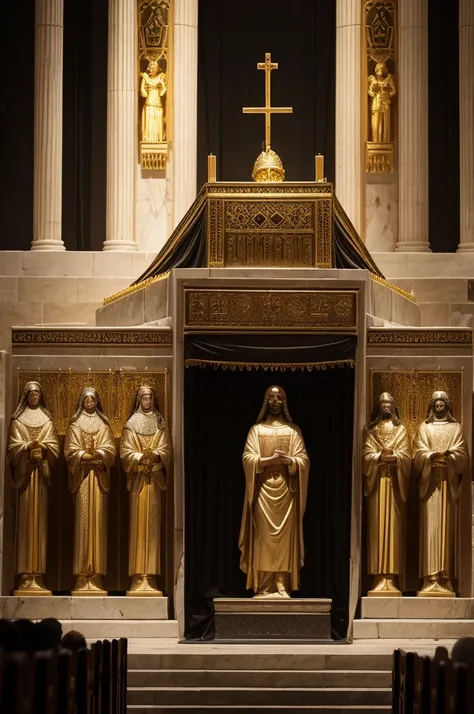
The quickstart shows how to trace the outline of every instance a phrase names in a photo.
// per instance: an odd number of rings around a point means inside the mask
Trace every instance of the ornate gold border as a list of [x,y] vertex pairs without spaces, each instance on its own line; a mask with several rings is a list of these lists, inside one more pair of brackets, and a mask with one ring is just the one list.
[[43,329],[12,329],[12,345],[17,346],[44,345],[76,345],[133,346],[148,346],[171,345],[173,340],[172,330],[137,330],[129,329],[122,331],[113,329],[101,330],[90,329],[86,330],[79,330]]
[[393,291],[399,294],[403,297],[411,301],[412,302],[416,303],[416,298],[414,294],[409,293],[401,288],[392,284],[385,279],[375,274],[371,273],[371,277],[374,281],[379,283],[383,285]]
[[[323,269],[332,269],[332,222],[333,218],[332,201],[328,199],[320,199],[315,201],[315,253],[316,267]],[[318,235],[323,240],[318,242]]]
[[468,329],[458,330],[433,330],[428,328],[421,330],[412,330],[369,328],[367,338],[367,344],[388,345],[432,345],[468,346],[472,345],[472,330]]
[[270,290],[255,289],[184,288],[184,331],[236,330],[243,331],[296,331],[341,332],[353,334],[358,332],[358,289],[336,290],[337,289],[291,290],[280,288]]

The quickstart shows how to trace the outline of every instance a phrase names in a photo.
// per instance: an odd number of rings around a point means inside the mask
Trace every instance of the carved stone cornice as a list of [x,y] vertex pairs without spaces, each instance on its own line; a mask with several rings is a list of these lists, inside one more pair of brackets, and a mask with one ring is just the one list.
[[432,345],[440,346],[444,345],[457,346],[467,346],[472,345],[472,329],[416,329],[380,328],[369,328],[368,332],[367,341],[368,345],[421,345],[425,346]]
[[46,345],[65,346],[92,346],[96,345],[124,347],[133,346],[149,346],[172,345],[172,330],[157,330],[129,329],[124,330],[110,329],[54,329],[12,328],[12,346]]

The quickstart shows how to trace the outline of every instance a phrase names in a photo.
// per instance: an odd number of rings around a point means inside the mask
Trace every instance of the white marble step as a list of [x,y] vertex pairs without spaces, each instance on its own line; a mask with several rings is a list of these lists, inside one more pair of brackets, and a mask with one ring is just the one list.
[[154,670],[129,670],[127,683],[130,688],[153,687],[227,687],[231,688],[238,687],[254,688],[262,687],[286,688],[291,687],[304,688],[327,687],[349,687],[360,689],[374,687],[391,687],[391,670],[277,670],[227,670],[223,669],[205,670],[182,670],[156,669]]
[[73,630],[81,632],[87,640],[122,638],[178,638],[178,624],[177,620],[139,620],[135,619],[111,620],[93,620],[81,619],[79,620],[60,620],[62,624],[63,633]]
[[29,619],[42,619],[52,617],[63,620],[168,620],[169,602],[167,597],[153,598],[116,596],[102,597],[78,597],[64,596],[42,597],[26,597],[0,596],[0,617],[10,619],[24,618]]
[[283,706],[346,705],[389,705],[391,701],[391,688],[356,689],[351,687],[300,688],[296,687],[279,688],[271,687],[250,688],[244,687],[225,688],[213,687],[209,688],[205,687],[194,688],[188,687],[168,687],[138,688],[128,687],[128,705],[183,705],[204,706],[210,705],[219,706],[239,705],[259,707],[263,705]]
[[410,640],[415,641],[419,639],[446,640],[455,640],[462,637],[474,637],[474,621],[467,619],[402,619],[372,619],[354,620],[353,627],[353,640],[372,639]]
[[388,597],[362,597],[361,602],[361,619],[437,619],[461,619],[474,619],[474,598],[436,598],[402,597],[398,598]]

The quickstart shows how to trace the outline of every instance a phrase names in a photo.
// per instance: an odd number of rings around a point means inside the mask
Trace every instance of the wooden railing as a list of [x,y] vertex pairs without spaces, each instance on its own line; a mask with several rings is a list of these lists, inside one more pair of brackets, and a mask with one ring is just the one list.
[[434,659],[399,649],[394,651],[392,675],[392,714],[474,714],[474,702],[472,693],[473,685],[469,680],[474,680],[474,673],[470,672],[466,664],[456,663],[447,657]]
[[74,654],[66,650],[60,652],[50,651],[32,654],[26,653],[0,653],[0,714],[126,714],[127,676],[127,639],[98,641],[91,645],[90,649],[83,649]]

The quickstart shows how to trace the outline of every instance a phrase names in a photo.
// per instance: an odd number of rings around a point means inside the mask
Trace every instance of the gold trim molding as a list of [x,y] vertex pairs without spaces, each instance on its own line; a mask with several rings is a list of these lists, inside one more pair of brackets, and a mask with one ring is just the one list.
[[77,345],[81,346],[94,345],[126,347],[131,346],[148,346],[171,345],[173,340],[172,330],[138,330],[128,329],[124,331],[113,329],[102,330],[92,329],[86,330],[12,329],[12,346],[19,346],[42,345],[69,346]]
[[185,289],[185,307],[184,330],[197,330],[294,331],[312,331],[358,333],[358,290],[287,290],[281,289],[267,290],[197,289]]
[[351,358],[340,360],[313,362],[309,362],[305,363],[299,362],[284,363],[280,362],[231,362],[188,358],[185,361],[185,368],[194,367],[219,369],[233,371],[244,371],[258,370],[275,372],[294,371],[306,371],[321,370],[323,371],[337,367],[342,368],[346,367],[355,368],[356,362]]
[[368,332],[367,341],[368,345],[421,345],[425,346],[432,345],[440,346],[444,345],[457,346],[472,346],[472,330],[468,329],[458,330],[432,330],[428,329],[418,330],[387,329],[373,328],[369,328]]

